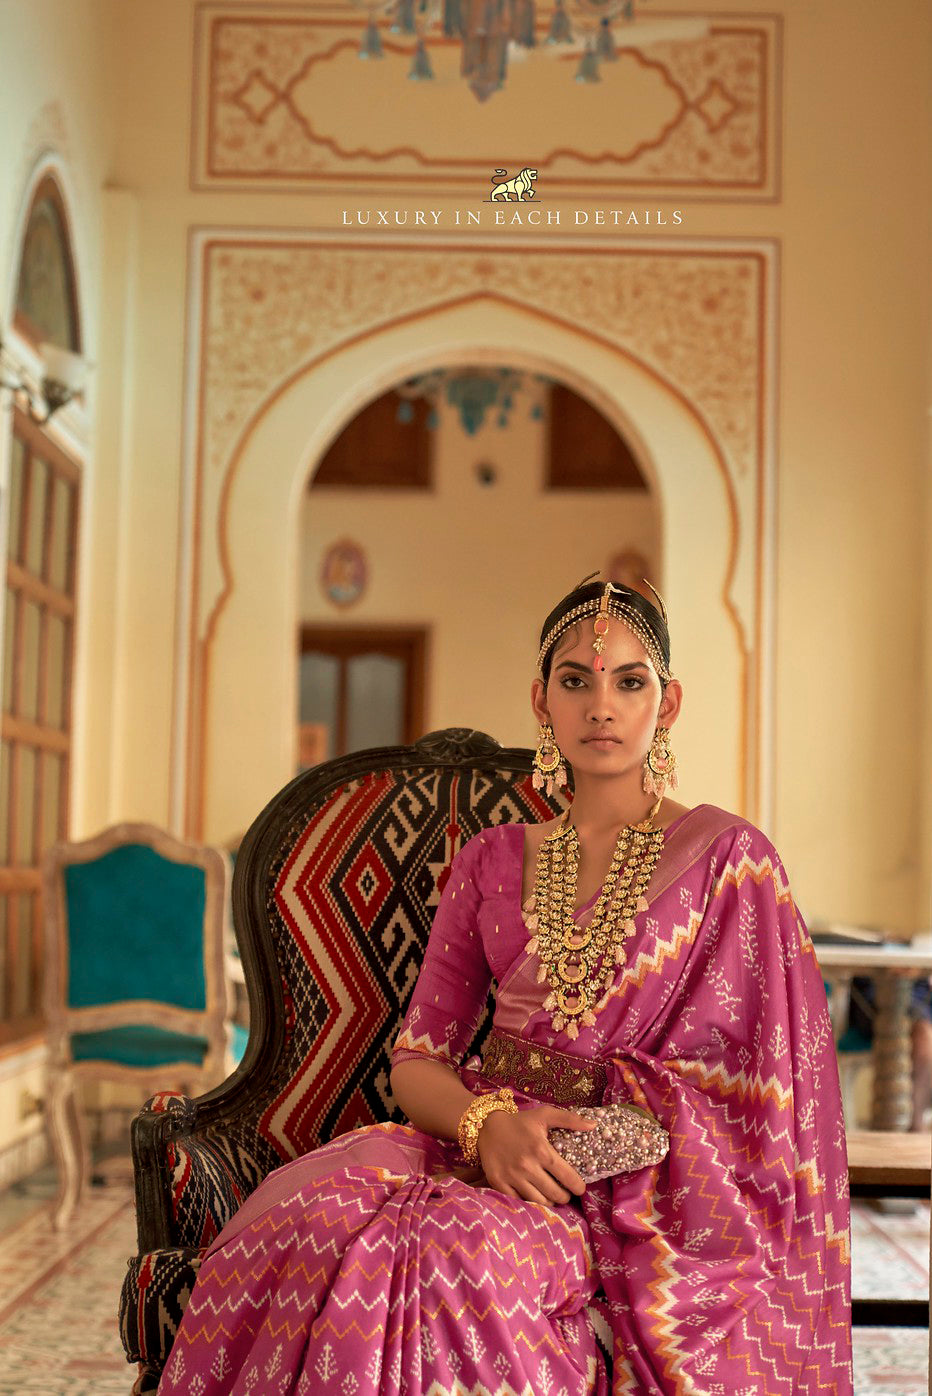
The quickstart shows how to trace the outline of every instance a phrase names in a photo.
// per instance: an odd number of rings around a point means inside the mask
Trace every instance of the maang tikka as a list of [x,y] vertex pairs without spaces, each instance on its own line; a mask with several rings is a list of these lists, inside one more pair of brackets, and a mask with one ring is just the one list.
[[606,645],[606,638],[609,626],[609,614],[608,605],[611,594],[612,586],[610,580],[604,586],[598,612],[593,622],[593,628],[594,638],[591,646],[595,652],[595,657],[593,661],[593,671],[598,672],[604,671],[604,661],[603,656]]
[[656,730],[644,763],[642,787],[645,792],[662,798],[667,786],[675,790],[679,784],[676,770],[677,762],[669,743],[670,732],[667,727],[659,726]]
[[562,753],[556,743],[552,729],[549,725],[545,724],[540,727],[538,744],[534,754],[532,783],[535,790],[545,789],[548,797],[552,795],[555,786],[559,789],[566,785],[567,775]]

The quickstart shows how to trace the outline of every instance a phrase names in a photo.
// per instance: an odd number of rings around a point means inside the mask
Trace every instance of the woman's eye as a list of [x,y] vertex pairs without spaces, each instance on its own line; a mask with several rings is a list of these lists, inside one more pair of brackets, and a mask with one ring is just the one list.
[[642,688],[644,685],[644,680],[637,676],[628,676],[622,680],[621,686],[630,688],[636,690]]
[[583,679],[578,675],[571,674],[563,676],[561,680],[561,686],[565,688],[572,689],[583,686]]

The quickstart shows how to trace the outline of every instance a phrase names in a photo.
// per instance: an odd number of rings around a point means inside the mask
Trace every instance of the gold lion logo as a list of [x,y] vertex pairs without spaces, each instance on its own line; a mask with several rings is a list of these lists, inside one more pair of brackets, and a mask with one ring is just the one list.
[[524,168],[520,173],[510,178],[506,178],[507,170],[498,169],[492,177],[493,185],[491,193],[491,201],[520,201],[533,200],[535,196],[534,182],[539,175],[536,169]]

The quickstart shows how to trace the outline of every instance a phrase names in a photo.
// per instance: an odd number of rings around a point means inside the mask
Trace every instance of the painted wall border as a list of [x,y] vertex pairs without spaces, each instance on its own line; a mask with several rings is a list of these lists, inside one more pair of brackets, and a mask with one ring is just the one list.
[[[378,168],[384,157],[373,155],[367,168],[308,173],[256,169],[222,174],[211,167],[214,102],[210,79],[215,46],[214,25],[226,18],[235,23],[313,21],[323,27],[363,28],[364,20],[352,6],[325,3],[294,5],[284,0],[263,14],[253,0],[197,0],[193,13],[192,113],[188,179],[190,189],[289,194],[363,190],[370,195],[380,187],[385,194],[447,190],[460,196],[477,187],[475,173],[455,168],[471,163],[463,158],[451,160],[450,169],[383,173]],[[779,204],[782,198],[783,169],[784,15],[778,11],[661,10],[651,11],[649,19],[706,19],[711,31],[726,35],[742,25],[770,25],[773,43],[765,56],[759,143],[763,173],[757,184],[736,180],[704,181],[680,177],[636,176],[619,169],[617,174],[548,176],[554,197],[655,198],[703,203]],[[569,148],[559,152],[591,165],[592,157],[587,152]],[[423,164],[425,157],[412,146],[412,157]],[[771,45],[771,36],[763,27],[760,31]],[[387,49],[398,48],[386,40]]]

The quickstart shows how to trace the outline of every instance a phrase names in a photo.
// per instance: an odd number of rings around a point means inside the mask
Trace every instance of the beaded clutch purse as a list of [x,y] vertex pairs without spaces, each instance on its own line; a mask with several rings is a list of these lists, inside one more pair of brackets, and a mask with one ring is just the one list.
[[669,1135],[652,1117],[638,1107],[621,1102],[599,1107],[580,1107],[573,1112],[584,1118],[597,1121],[598,1127],[594,1130],[551,1129],[548,1133],[550,1143],[579,1174],[586,1184],[659,1163],[669,1150]]

